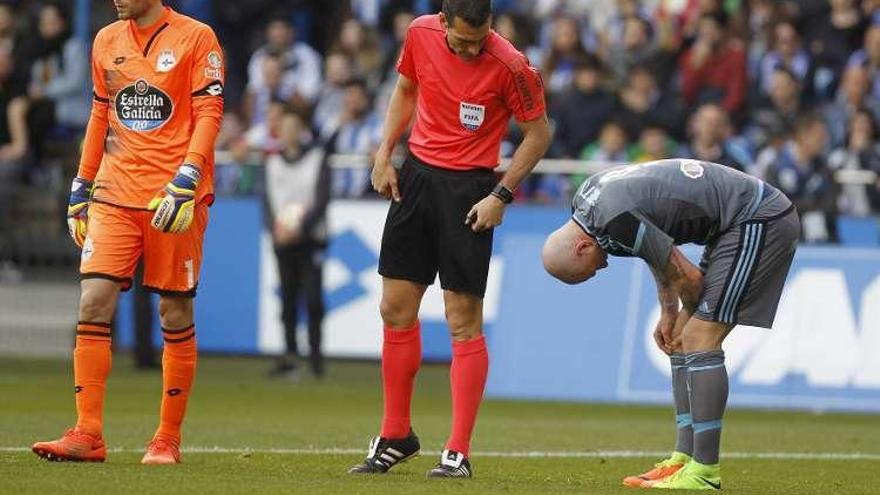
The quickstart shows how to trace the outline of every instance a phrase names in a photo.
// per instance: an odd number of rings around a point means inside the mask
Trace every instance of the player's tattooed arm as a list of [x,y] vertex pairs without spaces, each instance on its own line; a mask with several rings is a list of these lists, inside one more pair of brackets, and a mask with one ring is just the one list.
[[[657,284],[658,297],[661,307],[661,317],[655,330],[654,337],[659,348],[668,354],[678,350],[680,330],[696,309],[702,289],[703,281],[702,274],[677,248],[673,247],[670,252],[669,260],[663,269],[651,268]],[[678,309],[681,300],[682,309]]]
[[661,309],[661,314],[660,319],[654,331],[654,338],[659,348],[668,354],[672,354],[674,346],[673,335],[675,326],[679,313],[679,297],[671,283],[663,270],[658,270],[652,266],[651,269],[655,279],[657,288],[658,299]]
[[703,276],[700,270],[689,261],[677,248],[673,247],[670,253],[669,260],[661,275],[662,280],[672,288],[686,310],[693,313],[699,301],[703,286]]

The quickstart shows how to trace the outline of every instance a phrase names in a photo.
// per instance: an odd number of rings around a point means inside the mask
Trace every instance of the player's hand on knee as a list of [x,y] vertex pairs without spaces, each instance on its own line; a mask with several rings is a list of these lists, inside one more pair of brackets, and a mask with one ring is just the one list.
[[465,220],[465,224],[470,226],[475,233],[493,228],[502,224],[505,204],[500,199],[491,194],[473,206],[466,216]]
[[148,209],[155,212],[151,221],[151,226],[158,231],[170,233],[182,233],[189,229],[194,217],[196,189],[201,177],[200,170],[193,164],[184,164],[179,168],[177,173],[171,181],[149,202]]
[[72,183],[67,212],[67,217],[68,229],[71,237],[77,246],[82,248],[87,234],[88,208],[91,195],[93,188],[93,182],[77,176]]
[[662,313],[653,335],[656,343],[661,350],[668,355],[672,353],[675,347],[673,336],[673,331],[677,317],[677,315]]

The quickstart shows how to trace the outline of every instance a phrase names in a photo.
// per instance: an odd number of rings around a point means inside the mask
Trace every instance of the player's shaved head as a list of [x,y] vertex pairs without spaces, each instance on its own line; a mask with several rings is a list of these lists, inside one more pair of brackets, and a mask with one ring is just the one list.
[[574,221],[570,220],[550,235],[545,242],[542,253],[542,257],[545,270],[559,280],[568,284],[577,284],[585,281],[593,277],[597,271],[607,266],[607,255],[598,245],[593,237],[588,236]]

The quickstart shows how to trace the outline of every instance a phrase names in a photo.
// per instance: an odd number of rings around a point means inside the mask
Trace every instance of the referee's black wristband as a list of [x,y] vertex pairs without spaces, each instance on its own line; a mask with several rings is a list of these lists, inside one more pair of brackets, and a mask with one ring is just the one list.
[[514,196],[512,192],[502,184],[498,183],[494,188],[491,193],[491,195],[495,196],[505,204],[510,204],[514,200]]

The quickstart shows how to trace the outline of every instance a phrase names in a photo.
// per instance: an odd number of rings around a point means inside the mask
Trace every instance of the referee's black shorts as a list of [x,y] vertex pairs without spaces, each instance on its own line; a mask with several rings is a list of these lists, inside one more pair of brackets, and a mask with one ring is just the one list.
[[496,182],[493,171],[488,169],[453,171],[425,164],[410,154],[400,170],[398,183],[401,199],[400,203],[392,202],[384,227],[379,264],[379,273],[384,277],[411,281],[423,285],[431,285],[439,272],[441,287],[446,290],[471,294],[482,298],[485,293],[492,247],[493,229],[475,233],[465,222],[465,217],[472,207],[491,192]]

